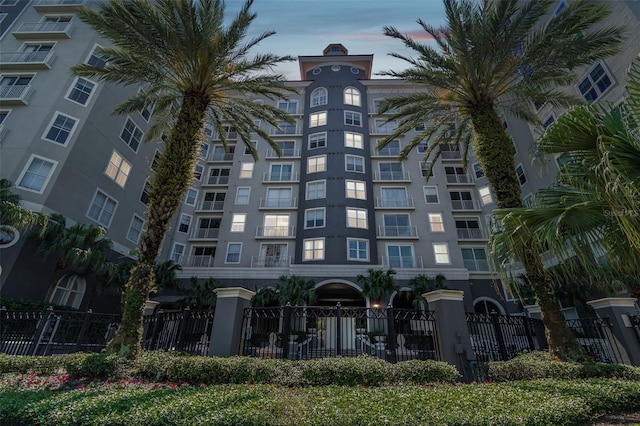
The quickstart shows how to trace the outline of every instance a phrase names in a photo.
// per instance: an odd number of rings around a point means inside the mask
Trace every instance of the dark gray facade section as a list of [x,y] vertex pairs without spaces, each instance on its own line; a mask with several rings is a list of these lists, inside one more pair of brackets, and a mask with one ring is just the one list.
[[[369,127],[366,89],[358,80],[364,77],[364,70],[346,65],[328,65],[314,69],[306,75],[307,79],[314,81],[307,88],[305,95],[306,110],[304,118],[301,157],[301,169],[299,203],[300,214],[298,214],[295,263],[355,264],[378,264],[378,257],[376,243],[376,231],[369,136]],[[323,260],[303,261],[304,239],[325,237],[325,256]],[[348,261],[347,238],[368,240],[369,259],[365,261]],[[325,228],[305,229],[305,209],[325,207]],[[347,228],[347,207],[367,210],[367,229]],[[366,200],[346,198],[345,179],[366,182]],[[326,180],[326,198],[307,200],[306,193],[307,182]],[[307,174],[308,158],[316,155],[326,155],[327,168],[326,172]],[[348,131],[363,134],[363,149],[345,148],[344,135]],[[310,96],[318,86],[327,89],[328,99],[327,104],[310,108]],[[346,171],[345,163],[347,154],[362,157],[364,164],[364,173]],[[355,87],[360,93],[360,106],[344,104],[344,88]],[[309,135],[326,131],[326,147],[309,149]],[[327,111],[327,125],[310,128],[310,115],[314,113]],[[361,126],[345,125],[345,110],[359,113],[361,117]]]
[[14,22],[28,5],[30,1],[26,0],[20,0],[14,5],[4,5],[0,6],[0,13],[7,15],[0,21],[0,38],[2,38],[8,30],[12,26]]

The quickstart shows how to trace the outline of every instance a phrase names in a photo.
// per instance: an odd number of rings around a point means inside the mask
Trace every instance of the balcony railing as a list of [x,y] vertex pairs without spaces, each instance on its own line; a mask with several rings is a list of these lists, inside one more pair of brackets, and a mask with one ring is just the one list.
[[38,52],[22,51],[20,52],[6,52],[0,53],[0,67],[4,70],[17,70],[40,69],[50,69],[53,61],[54,55],[53,51],[42,51]]
[[446,174],[446,177],[447,183],[452,184],[463,184],[472,183],[472,180],[470,176],[465,174]]
[[457,229],[458,239],[464,239],[462,240],[471,239],[485,239],[485,238],[481,229],[475,228],[460,228],[462,229]]
[[370,133],[373,134],[389,134],[393,133],[396,129],[397,125],[390,123],[389,123],[385,125],[377,125],[379,126],[374,125],[370,127]]
[[191,239],[217,239],[219,235],[219,228],[195,228],[191,236]]
[[188,257],[182,259],[180,265],[186,267],[213,267],[214,259],[213,255],[196,255]]
[[418,236],[417,227],[413,226],[379,226],[378,229],[378,238],[398,238],[400,239],[405,238],[417,238]]
[[32,87],[29,85],[16,85],[14,86],[0,86],[0,100],[4,105],[8,105],[12,104],[17,105],[28,105],[28,100],[32,92]]
[[256,232],[256,237],[277,238],[282,238],[295,237],[295,226],[258,226]]
[[451,201],[452,205],[452,210],[477,210],[478,208],[473,200],[453,200]]
[[60,13],[73,12],[87,3],[87,0],[37,0],[33,6],[39,13]]
[[73,29],[73,26],[71,22],[48,22],[39,22],[35,23],[27,22],[20,25],[16,30],[12,32],[13,36],[17,39],[37,39],[44,38],[49,39],[53,38],[62,39],[67,39],[71,37],[71,33]]
[[234,153],[218,152],[213,152],[208,161],[213,162],[231,162],[233,161]]
[[371,151],[371,156],[374,157],[386,157],[397,158],[400,154],[400,150],[399,148],[395,148],[389,149],[385,148],[381,150],[373,149]]
[[465,269],[466,267],[468,271],[489,271],[488,261],[487,260],[479,259],[478,260],[472,259],[466,259],[465,258],[464,263]]
[[206,211],[223,211],[224,201],[209,201],[203,200],[202,202],[199,210]]
[[295,172],[276,174],[265,172],[263,175],[263,182],[298,182],[299,180],[298,174],[299,173]]
[[273,136],[290,135],[301,135],[302,131],[302,130],[301,126],[294,125],[290,125],[286,126],[286,125],[281,128],[271,128],[269,131],[269,135]]
[[389,257],[382,257],[382,264],[387,268],[395,269],[418,268],[423,268],[422,256],[391,256]]
[[288,158],[299,158],[300,156],[300,149],[285,149],[281,150],[282,154],[279,158],[275,150],[271,149],[270,148],[267,152],[266,157],[267,159]]
[[296,197],[288,199],[277,199],[261,198],[259,207],[262,209],[284,209],[297,208],[297,199]]
[[374,173],[374,178],[373,176],[374,181],[410,181],[410,173],[402,171],[379,171]]
[[461,151],[441,151],[441,158],[445,160],[457,159],[461,159],[462,155]]
[[285,256],[274,256],[258,257],[252,256],[251,263],[251,268],[267,268],[274,267],[272,268],[283,267],[288,267],[291,263],[291,257]]
[[229,176],[209,176],[206,181],[206,185],[228,185],[229,181]]
[[375,208],[379,208],[405,209],[414,209],[414,201],[412,197],[410,197],[406,199],[396,199],[376,198]]

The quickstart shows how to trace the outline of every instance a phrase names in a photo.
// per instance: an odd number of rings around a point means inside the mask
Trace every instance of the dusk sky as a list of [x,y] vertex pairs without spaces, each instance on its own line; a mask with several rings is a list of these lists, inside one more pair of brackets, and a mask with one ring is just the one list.
[[[394,26],[403,33],[409,34],[415,39],[425,39],[426,34],[415,21],[419,18],[434,26],[441,26],[444,22],[444,9],[441,0],[255,0],[252,10],[258,15],[250,29],[253,35],[273,29],[277,33],[261,43],[256,51],[262,53],[271,52],[276,54],[293,56],[322,55],[322,50],[330,43],[341,43],[347,48],[350,54],[374,54],[373,65],[373,74],[390,69],[398,70],[406,68],[406,62],[388,56],[388,52],[410,53],[404,49],[400,41],[383,35],[382,28],[386,25]],[[285,75],[288,79],[299,80],[299,70],[297,62],[290,62],[275,70]],[[244,1],[238,0],[227,0],[226,12],[235,15]],[[383,78],[374,74],[373,78]]]

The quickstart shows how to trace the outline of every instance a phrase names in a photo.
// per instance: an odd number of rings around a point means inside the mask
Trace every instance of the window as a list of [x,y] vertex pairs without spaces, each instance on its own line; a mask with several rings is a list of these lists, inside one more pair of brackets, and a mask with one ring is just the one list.
[[578,85],[578,89],[581,94],[588,102],[592,102],[599,98],[613,83],[611,78],[606,70],[601,63],[598,63],[585,75]]
[[245,143],[245,146],[244,155],[251,155],[251,151],[250,146],[257,150],[257,145],[258,141],[256,140],[252,140],[247,143]]
[[363,138],[362,134],[358,133],[349,132],[345,132],[344,134],[345,138],[345,142],[344,143],[345,147],[353,148],[358,149],[363,149]]
[[389,121],[388,123],[386,119],[374,119],[374,128],[372,132],[373,133],[389,134],[396,130],[397,124],[395,120]]
[[412,230],[410,224],[410,218],[408,214],[383,214],[384,231],[383,236],[389,237],[406,236],[412,236]]
[[240,176],[239,176],[241,179],[246,178],[251,178],[254,166],[254,163],[250,162],[252,163],[242,163],[241,165]]
[[214,133],[213,124],[207,121],[208,122],[205,122],[203,129],[203,131],[206,137],[212,137]]
[[327,158],[325,154],[320,156],[309,157],[307,161],[307,173],[326,172],[326,162]]
[[208,154],[210,146],[208,143],[203,142],[200,147],[200,155],[199,153],[200,158],[204,159],[205,161],[208,157]]
[[298,131],[296,122],[291,123],[283,121],[278,123],[278,127],[275,129],[274,134],[277,135],[295,135]]
[[158,151],[156,151],[154,155],[154,157],[150,165],[150,169],[157,172],[157,166],[160,160],[161,153]]
[[131,170],[131,164],[126,161],[117,151],[113,151],[106,169],[104,173],[119,185],[119,186],[124,187],[128,178],[128,176]]
[[23,171],[18,181],[17,187],[42,194],[51,175],[57,164],[57,162],[32,154],[27,167]]
[[366,198],[366,183],[361,181],[345,180],[345,184],[346,198],[358,199],[365,200]]
[[328,124],[327,123],[327,112],[325,111],[323,112],[319,112],[310,114],[310,122],[309,127],[316,127],[324,125]]
[[318,87],[311,92],[310,99],[310,106],[315,107],[327,104],[328,100],[327,90],[322,87]]
[[543,123],[542,125],[544,129],[548,129],[555,121],[555,115],[553,114],[551,114]]
[[447,183],[470,183],[471,181],[469,177],[462,166],[444,166]]
[[388,264],[389,268],[411,268],[415,267],[413,252],[413,247],[410,245],[387,245]]
[[360,93],[357,89],[352,87],[349,87],[344,90],[344,104],[349,105],[357,106],[361,106],[361,98]]
[[67,94],[66,99],[77,103],[84,106],[88,103],[95,87],[96,87],[96,84],[86,79],[81,77],[77,77],[72,84],[71,88]]
[[315,133],[310,135],[308,139],[308,145],[309,149],[313,149],[326,147],[326,140],[327,136],[326,132],[321,132],[323,133]]
[[421,172],[421,176],[425,178],[429,177],[433,177],[434,175],[433,168],[428,174],[428,172],[432,165],[432,162],[428,161],[420,161],[419,165],[420,167]]
[[177,264],[181,264],[185,249],[185,245],[178,243],[174,243],[172,249],[170,260]]
[[349,111],[345,111],[344,114],[344,124],[347,125],[351,125],[361,127],[362,125],[362,115],[361,113]]
[[89,208],[86,216],[106,228],[109,227],[117,206],[117,201],[98,189],[95,194]]
[[195,206],[198,194],[198,190],[191,188],[187,190],[185,201],[185,204],[192,206]]
[[516,168],[516,174],[519,182],[521,186],[525,184],[527,181],[527,180],[524,169],[521,163]]
[[326,194],[326,181],[323,180],[319,181],[311,181],[306,184],[306,200],[319,199],[325,198]]
[[425,198],[425,203],[430,204],[438,204],[439,202],[439,198],[438,194],[437,187],[433,186],[425,186],[424,188],[423,186]]
[[457,233],[459,239],[482,239],[483,237],[482,233],[480,229],[479,218],[462,218],[456,217],[455,222]]
[[351,155],[345,155],[345,170],[352,172],[365,173],[364,166],[364,157]]
[[289,262],[288,255],[288,245],[285,243],[266,243],[261,245],[260,250],[260,254],[258,262],[266,267],[281,267],[288,266]]
[[121,133],[120,138],[135,152],[137,152],[143,137],[143,133],[139,127],[128,117],[127,117],[124,128]]
[[383,163],[379,163],[380,180],[393,180],[391,181],[400,180],[405,180],[404,174],[403,167],[402,163],[396,163],[398,162],[390,163],[385,162]]
[[293,141],[280,141],[275,143],[279,146],[281,151],[282,157],[295,157],[296,155],[295,146],[295,142]]
[[209,171],[209,175],[207,181],[207,185],[228,185],[230,173],[231,168],[211,168]]
[[192,250],[193,256],[189,263],[189,266],[198,267],[209,267],[213,266],[213,259],[215,255],[216,247],[208,246],[195,246]]
[[43,137],[46,140],[57,143],[65,146],[73,134],[79,120],[61,113],[57,112],[49,125],[48,129]]
[[50,54],[54,47],[54,43],[29,43],[24,45],[20,51],[21,52],[16,59],[21,62],[45,62]]
[[234,213],[232,217],[231,233],[232,232],[244,232],[245,226],[246,217],[246,213]]
[[531,208],[533,204],[533,195],[534,194],[530,193],[523,197],[522,203],[523,207],[527,208]]
[[[377,113],[381,113],[382,107],[382,103],[386,100],[382,99],[375,99],[374,102],[374,112]],[[388,114],[391,114],[397,112],[396,108],[391,108],[384,113]]]
[[323,228],[325,225],[325,212],[326,214],[325,208],[316,208],[310,209],[305,210],[305,229],[319,228]]
[[472,167],[475,178],[478,179],[484,177],[485,175],[480,164],[481,163],[475,162],[477,163],[473,163]]
[[367,219],[367,211],[364,209],[346,208],[347,216],[347,228],[357,228],[366,229],[368,228]]
[[462,153],[460,149],[458,144],[454,143],[445,143],[438,145],[441,152],[441,159],[462,159]]
[[249,204],[250,194],[251,187],[238,187],[236,193],[235,204],[240,205],[245,205]]
[[139,239],[141,235],[144,224],[144,220],[140,217],[138,215],[134,215],[129,228],[126,238],[133,243],[138,244],[139,243]]
[[11,110],[0,110],[0,126],[2,126],[9,114]]
[[422,140],[418,143],[417,148],[417,152],[420,153],[425,153],[428,147],[428,144],[426,140]]
[[192,218],[193,217],[187,214],[181,214],[180,219],[178,226],[178,232],[184,233],[188,233],[190,225]]
[[470,191],[449,191],[450,196],[453,210],[472,210],[476,208],[473,199],[472,195]]
[[320,260],[324,260],[324,246],[325,242],[324,238],[317,238],[315,239],[307,239],[303,241],[303,261]]
[[198,223],[198,227],[195,234],[195,238],[202,239],[214,239],[218,238],[221,221],[221,218],[200,218]]
[[389,207],[396,208],[411,207],[407,195],[406,188],[402,187],[381,187],[382,203],[381,207]]
[[443,222],[443,218],[441,213],[431,213],[428,215],[431,232],[443,232],[445,231]]
[[285,207],[293,207],[292,198],[292,188],[268,188],[267,191],[266,203],[266,207],[272,208]]
[[61,306],[68,306],[77,309],[79,308],[86,290],[86,281],[84,277],[79,275],[71,274],[69,275],[64,275],[57,283],[49,300],[50,304]]
[[281,100],[280,102],[279,100],[277,107],[281,110],[286,112],[289,114],[296,114],[298,110],[298,102],[296,101],[289,101]]
[[149,181],[145,181],[141,195],[139,200],[145,205],[147,205],[149,201],[149,197],[150,185]]
[[227,249],[227,253],[225,261],[225,263],[238,263],[240,262],[240,258],[242,246],[242,243],[228,243]]
[[433,243],[434,254],[435,258],[435,264],[450,264],[450,258],[448,248],[448,243]]
[[28,88],[33,77],[32,75],[20,75],[16,76],[3,76],[0,80],[0,95],[3,98],[19,98],[23,96]]
[[289,227],[289,222],[290,218],[288,214],[265,214],[263,222],[264,228],[262,235],[266,236],[275,237],[285,237],[291,235]]
[[219,211],[223,210],[226,197],[226,192],[205,192],[204,196],[202,201],[201,210],[210,211]]
[[486,252],[484,248],[461,248],[464,265],[469,271],[488,271],[489,269]]
[[275,163],[277,164],[272,164],[270,168],[269,181],[293,181],[293,164],[281,164]]
[[233,140],[237,140],[238,136],[238,134],[235,128],[235,127],[228,125],[224,125],[222,126],[225,136],[226,134],[227,139]]
[[201,181],[204,170],[204,166],[199,164],[196,164],[194,170],[194,179],[197,181]]
[[485,186],[478,189],[479,193],[481,199],[482,205],[486,205],[492,203],[493,199],[491,191],[489,187]]
[[153,109],[153,105],[145,105],[145,107],[144,108],[140,110],[140,114],[146,122],[149,122],[150,118],[152,114]]
[[228,145],[228,153],[224,146],[220,145],[214,145],[212,154],[211,161],[224,161],[229,162],[233,160],[235,149],[235,145]]
[[379,149],[378,151],[378,155],[381,156],[398,156],[400,153],[400,141],[398,140],[392,140],[384,147]]
[[102,54],[100,51],[100,46],[96,45],[93,49],[87,60],[85,62],[90,65],[98,67],[102,67],[106,66],[107,63]]
[[365,261],[369,260],[368,240],[348,238],[347,240],[348,256],[348,260]]

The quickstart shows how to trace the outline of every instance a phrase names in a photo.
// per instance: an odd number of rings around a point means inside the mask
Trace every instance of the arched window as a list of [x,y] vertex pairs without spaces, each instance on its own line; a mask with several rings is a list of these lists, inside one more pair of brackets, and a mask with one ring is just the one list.
[[49,302],[55,305],[68,306],[74,308],[79,308],[86,290],[86,282],[84,277],[76,275],[64,275],[58,282],[50,298]]
[[327,104],[328,100],[328,96],[327,91],[326,89],[322,87],[317,87],[311,94],[311,107],[315,107]]
[[505,315],[505,309],[495,300],[488,297],[480,297],[474,301],[474,309],[475,313],[486,314],[490,314],[494,312]]
[[344,90],[344,104],[357,106],[361,106],[361,102],[360,93],[356,88],[352,87],[349,87]]

